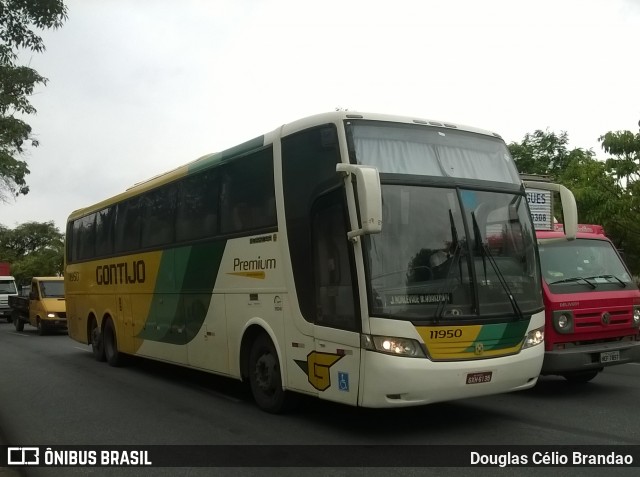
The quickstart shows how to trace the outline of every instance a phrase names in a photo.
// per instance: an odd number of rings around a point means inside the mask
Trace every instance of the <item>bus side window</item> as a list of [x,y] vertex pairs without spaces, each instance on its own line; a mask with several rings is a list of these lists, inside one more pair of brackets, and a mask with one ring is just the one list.
[[351,269],[350,248],[347,237],[347,230],[343,206],[339,200],[345,192],[342,188],[321,199],[312,214],[313,254],[313,264],[315,280],[316,308],[316,315],[315,320],[317,324],[349,330],[359,330],[359,319],[356,313]]

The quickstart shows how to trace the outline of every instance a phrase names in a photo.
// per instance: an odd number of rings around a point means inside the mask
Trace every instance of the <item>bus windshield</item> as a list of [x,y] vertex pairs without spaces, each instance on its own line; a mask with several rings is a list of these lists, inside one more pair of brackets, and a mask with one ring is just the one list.
[[519,194],[479,191],[469,189],[389,184],[383,184],[383,229],[381,233],[369,236],[365,244],[370,276],[370,300],[373,314],[395,318],[432,321],[512,315],[518,318],[541,310],[543,305],[535,249],[535,238],[524,196]]
[[461,178],[521,184],[519,174],[504,142],[496,137],[448,128],[385,122],[353,121],[348,126],[352,147],[356,153],[356,160],[360,163],[377,167],[381,173],[409,174]]
[[605,240],[582,238],[571,242],[561,241],[543,241],[539,246],[540,258],[543,278],[549,286],[558,285],[567,286],[567,292],[575,292],[585,287],[585,291],[596,288],[601,289],[632,286],[632,279],[625,266],[611,243]]

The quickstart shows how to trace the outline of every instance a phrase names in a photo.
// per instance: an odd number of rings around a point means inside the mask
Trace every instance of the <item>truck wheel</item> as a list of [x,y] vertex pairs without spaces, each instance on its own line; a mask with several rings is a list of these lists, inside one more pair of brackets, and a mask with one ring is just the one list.
[[24,327],[24,322],[19,318],[14,318],[13,321],[16,331],[21,332],[23,331]]
[[123,354],[118,351],[117,344],[117,340],[114,326],[111,319],[107,319],[103,333],[104,335],[103,342],[104,340],[104,352],[107,363],[111,366],[117,367],[123,364],[124,359]]
[[254,399],[259,407],[266,412],[277,414],[287,410],[291,404],[292,396],[283,390],[280,366],[276,350],[270,338],[263,333],[254,340],[249,357],[249,380],[250,386]]
[[44,325],[40,319],[38,319],[37,322],[37,327],[38,333],[41,337],[42,336],[46,335],[48,330],[47,330],[45,325]]
[[590,381],[598,375],[601,370],[592,370],[588,371],[584,371],[569,373],[563,375],[564,378],[571,383],[586,383]]
[[91,321],[91,343],[93,355],[96,360],[101,362],[106,360],[104,349],[103,336],[94,318]]

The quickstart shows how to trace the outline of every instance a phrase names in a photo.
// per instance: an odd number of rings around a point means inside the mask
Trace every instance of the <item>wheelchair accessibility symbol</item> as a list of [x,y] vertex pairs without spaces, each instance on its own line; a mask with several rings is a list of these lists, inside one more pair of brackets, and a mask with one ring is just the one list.
[[338,386],[340,391],[349,391],[349,374],[344,372],[338,372]]

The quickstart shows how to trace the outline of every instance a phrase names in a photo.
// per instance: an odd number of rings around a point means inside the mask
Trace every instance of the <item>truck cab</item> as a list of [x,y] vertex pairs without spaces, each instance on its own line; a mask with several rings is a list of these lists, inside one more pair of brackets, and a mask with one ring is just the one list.
[[543,298],[546,311],[545,344],[545,355],[541,375],[560,375],[573,382],[588,382],[607,366],[640,361],[640,292],[616,248],[599,225],[579,225],[575,241],[562,240],[562,228],[557,224],[552,231],[536,230],[543,280]]
[[14,311],[13,320],[17,331],[22,331],[25,323],[35,326],[41,335],[47,334],[50,330],[67,330],[66,307],[63,277],[34,277],[27,296],[11,299],[14,304]]
[[0,278],[0,317],[4,317],[7,321],[7,322],[11,322],[12,316],[12,310],[8,302],[9,300],[9,296],[17,296],[18,294],[16,284],[13,276],[3,275]]

